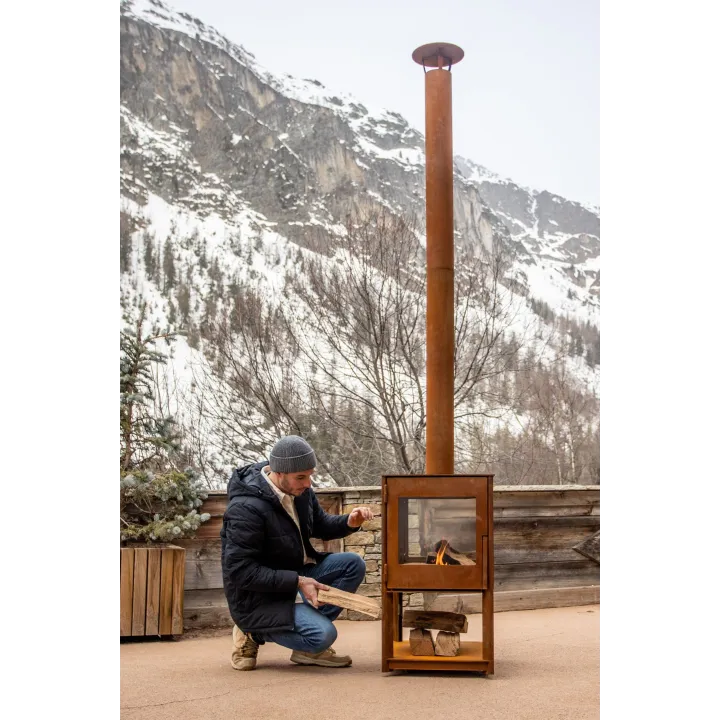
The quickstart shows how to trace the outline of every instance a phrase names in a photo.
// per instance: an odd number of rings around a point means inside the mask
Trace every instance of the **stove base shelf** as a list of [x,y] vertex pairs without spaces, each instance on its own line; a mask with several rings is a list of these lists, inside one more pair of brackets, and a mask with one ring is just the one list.
[[393,645],[393,656],[387,659],[388,670],[411,670],[472,671],[487,672],[490,664],[489,660],[483,657],[483,642],[469,641],[461,641],[460,653],[454,657],[431,656],[416,656],[411,654],[409,641],[399,642],[395,641]]

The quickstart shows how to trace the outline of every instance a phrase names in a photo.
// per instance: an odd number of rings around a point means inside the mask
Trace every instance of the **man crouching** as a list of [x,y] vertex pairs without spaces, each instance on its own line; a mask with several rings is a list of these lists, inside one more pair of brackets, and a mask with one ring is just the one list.
[[270,453],[269,460],[234,470],[228,486],[228,503],[221,533],[224,590],[235,626],[233,632],[232,668],[251,671],[256,665],[259,644],[274,642],[292,650],[290,661],[300,664],[328,667],[347,667],[353,662],[349,656],[338,656],[331,646],[338,635],[333,622],[342,611],[338,606],[318,603],[317,590],[335,588],[354,593],[365,576],[365,562],[358,554],[317,552],[310,543],[310,537],[326,540],[340,539],[356,531],[374,515],[368,508],[360,507],[345,515],[330,515],[321,508],[311,487],[311,479],[316,463],[315,451],[299,436],[285,436],[277,442]]

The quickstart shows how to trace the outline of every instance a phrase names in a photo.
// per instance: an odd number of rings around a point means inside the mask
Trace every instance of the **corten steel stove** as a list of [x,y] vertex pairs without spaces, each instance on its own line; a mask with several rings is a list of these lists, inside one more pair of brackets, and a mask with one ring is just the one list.
[[[382,621],[382,670],[469,670],[494,673],[493,626],[493,578],[492,475],[454,475],[454,310],[453,169],[451,93],[451,68],[464,58],[464,50],[450,43],[434,43],[417,48],[411,57],[424,68],[426,110],[426,249],[427,267],[426,358],[426,476],[383,476]],[[461,641],[459,654],[451,657],[413,655],[402,631],[403,593],[420,591],[483,592],[482,642]]]
[[[382,564],[382,671],[401,670],[445,670],[494,672],[493,611],[493,545],[492,502],[493,475],[420,475],[414,476],[382,476],[382,515],[383,529]],[[452,657],[411,655],[409,641],[403,641],[403,592],[456,591],[482,593],[482,642],[461,641],[459,655]]]

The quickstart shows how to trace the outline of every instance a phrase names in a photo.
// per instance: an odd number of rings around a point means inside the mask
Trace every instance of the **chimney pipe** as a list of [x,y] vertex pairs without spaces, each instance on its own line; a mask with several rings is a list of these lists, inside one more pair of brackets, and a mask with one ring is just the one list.
[[427,303],[426,326],[426,474],[454,474],[454,246],[453,191],[452,104],[451,67],[464,57],[463,49],[448,43],[434,43],[417,48],[413,53],[413,59],[425,69],[426,209]]

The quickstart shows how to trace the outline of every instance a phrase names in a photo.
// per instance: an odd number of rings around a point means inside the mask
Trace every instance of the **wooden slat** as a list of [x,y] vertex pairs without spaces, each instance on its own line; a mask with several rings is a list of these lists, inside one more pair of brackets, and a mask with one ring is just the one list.
[[134,562],[133,587],[132,636],[145,636],[146,597],[147,583],[147,548],[136,548]]
[[198,510],[199,513],[208,513],[212,516],[218,516],[222,517],[227,507],[227,495],[225,493],[218,495],[209,495]]
[[524,547],[514,547],[505,545],[504,547],[496,547],[494,555],[495,565],[524,563],[565,562],[574,561],[578,559],[578,553],[572,547],[562,548],[535,549]]
[[172,583],[173,571],[174,551],[163,549],[161,553],[160,605],[159,624],[159,635],[168,635],[172,634]]
[[[498,612],[556,607],[571,607],[600,603],[600,588],[598,584],[590,586],[532,589],[494,592],[494,611]],[[460,611],[469,614],[482,613],[482,593],[477,593],[455,595],[439,595],[432,600],[427,609]]]
[[600,503],[600,488],[596,490],[536,490],[514,491],[497,491],[493,493],[494,509],[509,507],[538,506],[548,507],[553,506],[560,506],[596,504]]
[[221,542],[220,538],[203,540],[197,539],[177,541],[177,545],[185,549],[185,590],[192,590],[222,588]]
[[599,527],[599,517],[580,515],[576,516],[554,516],[527,518],[494,518],[494,528],[496,536],[501,532],[510,535],[514,533],[526,533],[531,531],[542,532],[553,532],[575,530],[583,530],[590,534],[590,528],[594,533]]
[[577,516],[571,517],[499,518],[494,521],[494,542],[496,550],[500,552],[508,548],[515,550],[546,550],[569,549],[600,529],[600,516]]
[[582,559],[577,561],[554,563],[522,563],[507,565],[500,565],[495,568],[495,581],[494,585],[496,592],[529,588],[542,588],[598,585],[600,581],[600,569],[598,565],[587,559]]
[[582,555],[595,562],[599,565],[600,563],[600,531],[597,532],[577,545],[572,548]]
[[185,575],[185,550],[178,548],[173,551],[172,599],[172,610],[171,631],[173,635],[177,635],[182,634],[183,630],[184,579]]
[[494,518],[525,517],[537,517],[550,516],[554,517],[569,516],[599,516],[600,512],[600,508],[599,504],[591,504],[564,506],[524,506],[497,508],[494,513]]
[[186,590],[184,598],[184,629],[194,629],[210,627],[230,627],[234,624],[230,615],[223,589],[211,589],[207,590]]
[[196,532],[196,537],[204,539],[219,539],[222,526],[222,517],[211,517],[210,520],[200,526]]
[[145,630],[145,635],[159,635],[159,630],[160,587],[160,557],[161,553],[160,549],[152,548],[147,550],[147,584]]
[[134,549],[121,548],[120,563],[120,636],[130,636],[132,633],[132,612],[133,590]]

